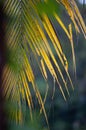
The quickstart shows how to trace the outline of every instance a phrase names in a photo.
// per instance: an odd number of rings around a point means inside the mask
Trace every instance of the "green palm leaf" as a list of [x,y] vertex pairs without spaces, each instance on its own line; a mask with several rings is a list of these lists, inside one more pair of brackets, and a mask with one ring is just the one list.
[[[51,20],[53,16],[54,17],[66,34],[71,44],[71,49],[72,49],[74,68],[76,72],[75,58],[73,41],[72,30],[72,24],[71,22],[69,26],[68,24],[68,30],[62,21],[58,13],[59,6],[64,6],[64,7],[68,13],[69,16],[75,27],[77,33],[78,33],[82,32],[86,39],[86,27],[81,16],[77,6],[74,0],[68,1],[70,0],[52,0],[54,1],[45,0],[41,2],[41,0],[34,0],[36,1],[28,0],[6,0],[4,3],[4,11],[7,17],[6,31],[7,47],[7,63],[4,68],[3,77],[4,94],[8,100],[11,96],[11,100],[15,102],[18,107],[17,106],[17,113],[13,115],[15,116],[18,122],[22,122],[23,118],[22,111],[22,101],[26,101],[27,100],[30,111],[31,119],[32,117],[33,102],[29,84],[30,82],[32,85],[32,87],[37,98],[39,103],[41,112],[43,111],[44,114],[47,122],[47,115],[45,110],[44,105],[48,91],[46,92],[44,100],[42,98],[37,86],[36,79],[30,59],[30,54],[33,53],[33,60],[35,59],[39,67],[39,69],[45,81],[47,82],[48,78],[47,72],[46,69],[48,69],[50,73],[55,80],[58,84],[60,90],[65,100],[66,100],[66,97],[62,86],[54,67],[55,66],[58,71],[60,77],[69,96],[69,92],[66,80],[59,65],[59,64],[54,55],[51,47],[48,41],[48,39],[46,35],[47,34],[52,44],[61,63],[65,71],[69,81],[73,89],[73,85],[68,70],[68,62],[66,57],[63,51],[62,46],[60,42],[60,37],[57,35]],[[51,58],[54,64],[54,66],[51,61],[51,60]],[[53,9],[52,7],[51,5],[53,5]]]

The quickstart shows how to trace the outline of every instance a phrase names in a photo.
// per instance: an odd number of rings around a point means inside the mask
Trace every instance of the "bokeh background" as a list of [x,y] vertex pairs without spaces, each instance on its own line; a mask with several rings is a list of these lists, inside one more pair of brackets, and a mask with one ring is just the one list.
[[[34,106],[33,117],[33,121],[31,121],[28,107],[25,107],[25,104],[23,104],[23,111],[25,114],[25,120],[24,118],[23,126],[17,125],[16,126],[16,122],[9,117],[8,121],[9,127],[8,129],[11,130],[48,130],[48,126],[50,130],[86,130],[86,41],[82,35],[77,35],[75,31],[73,29],[74,38],[74,42],[76,61],[76,76],[73,70],[73,67],[71,49],[68,40],[65,35],[65,34],[62,30],[58,25],[55,20],[51,19],[53,20],[53,23],[56,29],[56,33],[60,36],[64,52],[66,55],[68,59],[69,63],[69,70],[71,77],[73,81],[74,87],[74,92],[71,88],[71,86],[67,86],[69,87],[70,94],[70,97],[68,97],[66,103],[64,100],[59,89],[57,84],[56,84],[54,79],[50,76],[50,75],[48,71],[48,77],[49,89],[42,77],[39,71],[38,72],[38,67],[36,63],[37,62],[32,59],[31,58],[31,63],[34,69],[34,71],[36,76],[36,80],[39,87],[40,92],[41,90],[41,95],[44,97],[46,91],[48,90],[48,92],[45,104],[45,108],[47,113],[49,123],[49,127],[48,125],[43,114],[40,115],[39,112],[39,108],[36,97],[35,96],[32,90],[32,93],[34,101]],[[86,24],[86,0],[77,0],[77,3],[83,18]],[[60,14],[65,24],[69,23],[71,21],[68,21],[68,16],[66,12],[65,12],[63,8],[59,9],[61,10]],[[15,104],[6,103],[6,109],[13,111],[15,108]],[[53,49],[53,53],[56,55],[54,51]],[[55,86],[55,91],[54,89]],[[53,95],[53,99],[52,97]]]

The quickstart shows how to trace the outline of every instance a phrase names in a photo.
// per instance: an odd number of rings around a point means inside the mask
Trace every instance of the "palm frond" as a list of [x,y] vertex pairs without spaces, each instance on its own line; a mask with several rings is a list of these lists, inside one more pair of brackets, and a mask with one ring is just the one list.
[[[70,83],[73,89],[73,84],[71,80],[71,78],[68,71],[68,62],[66,57],[63,51],[62,46],[60,42],[60,38],[56,33],[56,32],[52,23],[50,14],[55,18],[57,22],[62,28],[66,34],[71,44],[72,51],[73,57],[74,68],[76,67],[75,62],[75,58],[73,41],[72,30],[72,24],[68,25],[69,29],[69,31],[62,21],[62,19],[60,18],[56,9],[58,6],[63,5],[68,13],[68,14],[74,25],[77,32],[78,33],[80,33],[80,28],[86,39],[86,27],[81,16],[77,6],[74,0],[56,0],[52,1],[47,0],[43,1],[39,0],[31,1],[33,0],[6,0],[4,3],[4,10],[7,17],[6,31],[7,47],[8,48],[7,55],[7,63],[5,67],[4,68],[3,77],[4,95],[8,98],[12,97],[11,98],[12,101],[16,101],[16,105],[17,104],[20,111],[17,112],[17,116],[16,117],[18,122],[22,122],[22,100],[26,101],[27,100],[30,111],[31,119],[32,117],[33,102],[29,84],[30,82],[32,85],[32,87],[37,98],[41,109],[40,112],[44,111],[43,112],[45,116],[47,122],[47,116],[44,105],[47,94],[46,92],[45,97],[45,99],[43,100],[37,86],[36,81],[35,75],[30,61],[30,53],[32,52],[34,56],[33,61],[35,59],[39,67],[39,70],[47,83],[48,77],[46,69],[48,69],[50,73],[55,80],[58,84],[60,90],[65,100],[66,100],[66,97],[62,86],[54,67],[55,66],[58,71],[60,77],[68,94],[70,96],[66,80],[59,65],[59,64],[54,55],[48,39],[46,35],[47,34],[52,44],[61,63],[65,71]],[[46,8],[46,6],[49,10],[47,13]],[[51,6],[51,5],[52,3],[53,5],[53,10]],[[41,9],[40,6],[41,8],[43,4],[43,8]],[[52,14],[51,13],[51,8],[52,10]],[[51,61],[52,58],[53,64]],[[41,10],[39,11],[40,8]]]

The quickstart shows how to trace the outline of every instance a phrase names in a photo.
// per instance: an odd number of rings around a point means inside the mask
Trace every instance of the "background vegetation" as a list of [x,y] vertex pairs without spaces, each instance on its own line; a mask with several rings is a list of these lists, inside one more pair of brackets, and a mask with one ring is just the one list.
[[[72,70],[74,69],[72,68],[73,64],[72,61],[70,57],[72,56],[71,52],[71,48],[69,44],[68,46],[68,40],[65,35],[61,28],[56,23],[56,21],[52,19],[53,21],[54,26],[60,37],[64,52],[66,55],[69,62],[69,70],[75,89],[73,92],[70,86],[69,87],[70,97],[67,98],[67,102],[65,102],[63,98],[59,89],[59,88],[56,87],[55,92],[54,90],[54,86],[57,86],[59,86],[58,85],[53,77],[51,76],[49,71],[47,70],[49,78],[48,79],[49,88],[48,90],[48,85],[46,90],[46,83],[41,75],[40,71],[38,71],[38,66],[36,61],[32,59],[33,56],[31,56],[31,64],[33,66],[36,79],[36,81],[39,87],[38,89],[39,89],[43,98],[45,95],[45,91],[49,90],[48,91],[47,96],[45,104],[45,107],[49,123],[49,126],[50,130],[85,130],[86,128],[86,87],[85,89],[86,83],[86,59],[85,49],[86,51],[86,45],[85,43],[86,41],[82,35],[76,35],[76,33],[73,28],[74,40],[75,45],[76,65],[77,66],[76,73],[76,77],[75,74]],[[10,113],[11,115],[14,111],[14,115],[16,111],[16,107],[15,103],[7,101],[6,102],[6,111],[9,118],[8,123],[8,130],[16,130],[14,129],[21,130],[29,130],[27,129],[34,130],[46,130],[48,129],[48,125],[43,114],[40,115],[39,112],[40,111],[38,102],[32,89],[31,92],[33,98],[34,108],[33,117],[33,121],[31,121],[30,115],[30,111],[27,106],[28,106],[27,101],[26,104],[22,100],[22,109],[24,116],[23,125],[16,125],[15,117],[11,118]],[[66,24],[71,21],[68,21],[68,17],[65,11],[64,12],[64,8],[60,8],[56,11],[61,10],[60,15],[64,22]],[[85,4],[83,9],[83,6],[77,2],[86,24],[86,7]],[[51,14],[51,10],[47,12],[46,6],[44,4],[43,8],[47,14],[51,17],[50,14]],[[51,46],[52,49],[54,54],[58,61],[58,59],[56,53],[54,50],[55,49]],[[67,81],[68,79],[65,74],[64,70],[61,65],[60,65],[66,79]],[[11,66],[16,70],[19,68],[14,68],[17,66]],[[38,8],[39,11],[41,6],[41,5],[39,5]],[[52,58],[51,60],[52,64],[53,64]],[[51,2],[50,7],[52,3],[53,2]],[[11,63],[12,61],[8,62]],[[30,86],[32,85],[30,84],[29,84]],[[62,86],[64,85],[63,83]]]

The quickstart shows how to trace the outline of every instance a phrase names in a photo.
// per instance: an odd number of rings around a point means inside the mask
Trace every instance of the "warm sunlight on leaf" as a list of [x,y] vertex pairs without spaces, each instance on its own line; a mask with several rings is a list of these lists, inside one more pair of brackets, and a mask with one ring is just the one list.
[[[7,62],[5,68],[4,66],[3,79],[3,92],[7,99],[11,98],[11,100],[16,102],[17,106],[16,114],[14,114],[16,119],[18,123],[22,123],[23,118],[22,109],[22,100],[26,101],[28,105],[29,106],[31,119],[33,118],[32,116],[32,112],[34,108],[33,100],[31,92],[32,88],[37,98],[40,108],[40,113],[43,112],[46,119],[48,125],[48,123],[47,114],[45,108],[45,102],[47,97],[48,89],[49,89],[47,79],[48,81],[48,77],[47,70],[49,71],[53,79],[57,82],[58,86],[53,85],[55,86],[54,91],[56,87],[60,87],[59,88],[65,101],[70,94],[65,76],[64,75],[62,70],[62,66],[66,74],[68,81],[72,88],[73,89],[74,89],[72,81],[69,73],[69,69],[68,67],[69,61],[68,61],[65,53],[64,52],[60,38],[60,37],[56,32],[55,28],[51,19],[54,18],[59,25],[66,34],[66,36],[68,39],[71,47],[73,59],[74,69],[76,73],[76,65],[74,49],[73,36],[72,26],[74,25],[76,32],[78,33],[82,32],[85,38],[86,38],[86,27],[78,8],[74,0],[42,0],[44,1],[38,0],[34,0],[36,1],[30,0],[6,0],[4,3],[4,11],[6,15],[6,23],[7,21],[6,27],[6,31],[7,49],[8,47],[7,54]],[[38,65],[40,71],[46,83],[47,88],[45,93],[45,97],[43,98],[39,90],[36,82],[36,78],[33,66],[31,65],[30,56],[31,52],[33,55],[32,60],[34,61],[35,60]],[[70,17],[70,25],[66,26],[62,19],[60,18],[59,13],[60,6],[63,6],[67,12],[67,13]],[[52,47],[50,46],[50,42],[51,43],[56,52],[57,56],[57,59],[56,57],[53,53]],[[66,95],[66,91],[67,93],[69,95]],[[51,97],[54,97],[54,93],[53,96]],[[57,69],[58,73],[56,71]],[[63,82],[63,87],[62,85]]]

